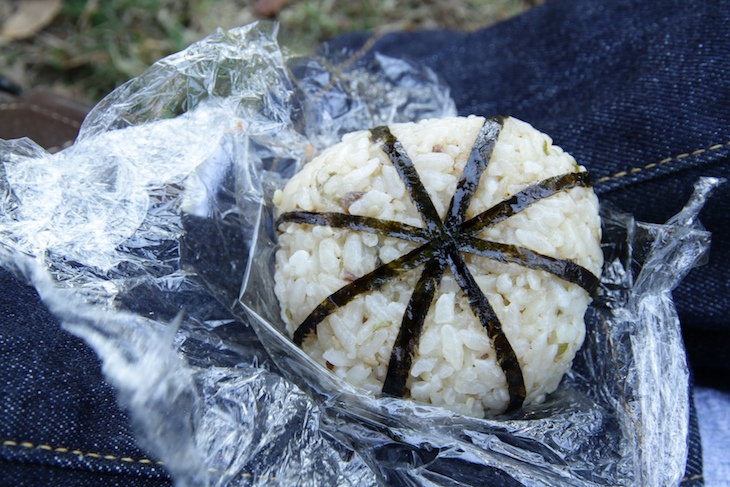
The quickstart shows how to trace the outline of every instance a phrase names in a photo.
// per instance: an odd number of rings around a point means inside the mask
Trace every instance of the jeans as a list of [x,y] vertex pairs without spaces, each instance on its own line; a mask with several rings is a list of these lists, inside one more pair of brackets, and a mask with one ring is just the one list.
[[121,485],[140,486],[169,484],[166,472],[136,445],[125,413],[118,408],[113,389],[103,380],[99,361],[94,352],[79,339],[66,332],[40,302],[35,290],[20,283],[8,271],[0,270],[0,360],[3,380],[0,389],[0,486],[35,485],[82,486]]
[[[369,50],[426,64],[446,80],[461,114],[514,115],[548,134],[591,171],[602,202],[635,215],[641,221],[663,222],[678,211],[691,193],[693,182],[700,176],[730,176],[730,78],[726,60],[730,47],[730,2],[715,0],[554,0],[515,19],[473,33],[437,32],[395,33],[379,39]],[[112,388],[104,382],[97,358],[85,344],[64,331],[42,305],[34,291],[0,269],[0,441],[0,485],[170,485],[164,467],[135,443],[126,413],[117,406]],[[730,234],[730,183],[718,188],[700,217],[714,237],[708,265],[693,270],[674,293],[696,383],[728,388],[724,375],[730,368]],[[684,485],[702,485],[703,477],[697,417],[691,416],[690,452]],[[323,47],[325,54],[336,60],[363,46],[369,36],[354,34],[338,38]]]

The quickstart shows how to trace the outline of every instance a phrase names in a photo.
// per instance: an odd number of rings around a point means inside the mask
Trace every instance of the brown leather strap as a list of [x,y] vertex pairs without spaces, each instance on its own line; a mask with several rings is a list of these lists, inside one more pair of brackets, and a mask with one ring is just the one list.
[[47,91],[31,91],[18,98],[5,96],[0,99],[0,139],[13,139],[27,136],[50,152],[55,152],[72,144],[87,113],[91,109],[91,105],[70,99],[55,93]]

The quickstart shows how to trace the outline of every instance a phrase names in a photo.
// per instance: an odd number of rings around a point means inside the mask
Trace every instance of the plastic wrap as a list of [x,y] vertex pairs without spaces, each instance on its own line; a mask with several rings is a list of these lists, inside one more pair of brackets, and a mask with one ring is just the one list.
[[178,485],[672,485],[680,482],[686,461],[689,406],[688,371],[670,290],[707,252],[709,239],[696,217],[717,180],[701,180],[685,210],[664,225],[643,224],[615,211],[603,210],[606,263],[599,295],[587,313],[587,337],[570,373],[546,402],[497,419],[474,419],[406,400],[378,399],[345,384],[314,363],[285,337],[273,292],[273,254],[275,242],[269,197],[304,162],[349,131],[399,121],[455,114],[447,91],[431,72],[382,56],[341,69],[316,58],[296,58],[279,49],[273,25],[255,24],[230,31],[222,31],[162,61],[103,100],[88,117],[74,146],[50,156],[29,140],[0,141],[0,263],[28,279],[68,330],[85,339],[102,359],[104,373],[130,411],[139,442],[164,463]]

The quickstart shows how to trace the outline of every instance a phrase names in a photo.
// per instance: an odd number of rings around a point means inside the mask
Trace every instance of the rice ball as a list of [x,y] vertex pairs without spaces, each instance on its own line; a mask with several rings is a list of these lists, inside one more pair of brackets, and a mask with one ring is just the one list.
[[584,315],[603,264],[598,201],[581,166],[546,135],[514,118],[487,119],[472,116],[427,120],[351,133],[308,163],[274,196],[279,230],[274,287],[289,334],[310,356],[340,378],[373,393],[401,396],[479,418],[524,405],[539,402],[556,389],[585,337]]

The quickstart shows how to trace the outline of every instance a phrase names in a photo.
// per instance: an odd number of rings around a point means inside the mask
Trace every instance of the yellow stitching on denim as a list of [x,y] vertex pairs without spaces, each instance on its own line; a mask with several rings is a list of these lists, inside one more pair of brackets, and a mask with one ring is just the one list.
[[33,449],[37,448],[47,451],[53,451],[59,453],[70,453],[75,455],[91,457],[91,458],[111,460],[118,460],[126,462],[134,463],[151,464],[164,465],[164,462],[159,461],[155,462],[146,458],[136,460],[128,456],[122,457],[118,457],[114,455],[103,455],[93,452],[83,452],[77,449],[73,450],[63,447],[52,447],[51,445],[43,444],[39,444],[37,445],[31,442],[19,442],[11,440],[4,440],[2,445],[6,447],[21,447],[27,449]]
[[625,171],[621,171],[609,176],[605,176],[597,180],[596,183],[603,183],[615,179],[619,179],[630,174],[636,174],[646,170],[650,170],[675,160],[680,160],[688,157],[700,155],[704,153],[718,150],[726,147],[730,147],[730,141],[724,144],[716,144],[704,149],[699,149],[691,152],[683,153],[673,157],[668,157],[658,162],[647,164],[641,167],[635,167]]
[[[48,451],[52,451],[60,453],[70,453],[75,455],[91,457],[96,459],[115,460],[133,463],[164,465],[162,461],[155,461],[145,458],[136,460],[129,456],[121,457],[113,455],[103,455],[93,452],[89,452],[85,453],[79,450],[70,450],[64,447],[55,447],[45,444],[36,444],[29,442],[19,442],[11,440],[4,440],[2,445],[6,447],[20,447],[28,449],[33,449],[38,448]],[[253,474],[244,471],[241,475],[245,478],[253,478]],[[216,473],[222,470],[213,467],[206,469],[212,473]],[[271,476],[269,480],[276,480],[276,476]]]

